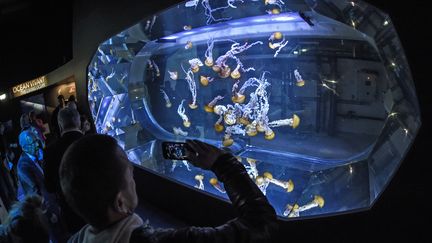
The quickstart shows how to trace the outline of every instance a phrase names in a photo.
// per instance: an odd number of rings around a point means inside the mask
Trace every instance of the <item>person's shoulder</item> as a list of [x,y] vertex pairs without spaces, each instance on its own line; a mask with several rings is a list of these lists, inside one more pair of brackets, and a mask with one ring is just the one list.
[[85,238],[86,232],[90,226],[88,224],[84,226],[78,231],[78,232],[73,235],[68,239],[67,243],[80,243],[85,241]]

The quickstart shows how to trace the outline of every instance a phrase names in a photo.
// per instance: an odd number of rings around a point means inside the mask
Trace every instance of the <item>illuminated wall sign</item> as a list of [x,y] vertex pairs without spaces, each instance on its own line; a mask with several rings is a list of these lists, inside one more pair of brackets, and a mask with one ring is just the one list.
[[12,89],[12,94],[15,98],[29,93],[43,88],[47,86],[48,82],[46,76],[42,76],[42,77],[37,78],[23,83],[15,86]]

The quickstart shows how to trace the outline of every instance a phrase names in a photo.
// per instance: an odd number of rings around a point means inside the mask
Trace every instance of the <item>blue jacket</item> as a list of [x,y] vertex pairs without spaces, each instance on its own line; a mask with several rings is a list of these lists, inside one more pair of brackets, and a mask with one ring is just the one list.
[[30,194],[36,194],[44,196],[46,192],[44,184],[44,176],[40,166],[39,166],[24,152],[23,152],[18,162],[17,169],[19,185],[18,188],[18,192],[23,194],[22,196]]

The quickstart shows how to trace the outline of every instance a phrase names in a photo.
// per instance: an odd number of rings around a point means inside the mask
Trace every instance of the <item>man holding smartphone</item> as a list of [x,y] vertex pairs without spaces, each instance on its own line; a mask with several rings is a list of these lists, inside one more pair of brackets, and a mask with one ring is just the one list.
[[133,213],[138,203],[133,176],[133,168],[125,153],[117,144],[116,140],[106,135],[90,135],[74,143],[66,152],[63,158],[60,170],[61,186],[68,202],[88,223],[77,233],[68,242],[199,242],[207,243],[252,242],[271,242],[271,236],[275,234],[277,229],[276,215],[274,210],[260,190],[249,177],[243,165],[232,155],[211,145],[195,140],[187,140],[186,158],[194,165],[203,169],[212,170],[223,184],[233,205],[239,212],[239,216],[218,227],[188,227],[180,229],[153,229],[150,225],[145,225],[139,216]]

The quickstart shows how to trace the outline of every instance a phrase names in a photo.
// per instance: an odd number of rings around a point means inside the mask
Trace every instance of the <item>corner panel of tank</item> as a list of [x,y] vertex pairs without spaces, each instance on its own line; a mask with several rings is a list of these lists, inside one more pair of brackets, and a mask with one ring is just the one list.
[[396,33],[387,14],[361,1],[349,2],[342,0],[270,1],[201,1],[189,0],[153,15],[106,41],[99,46],[88,68],[89,103],[98,132],[114,136],[125,150],[132,162],[189,187],[204,191],[224,200],[228,200],[223,186],[212,173],[194,167],[186,161],[163,160],[161,146],[162,141],[183,141],[187,139],[199,139],[232,152],[245,167],[249,175],[267,197],[282,219],[322,216],[350,212],[370,208],[394,174],[413,141],[420,125],[420,114],[411,74]]

